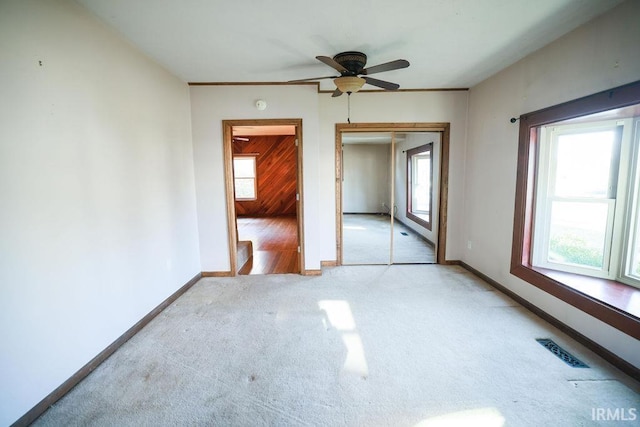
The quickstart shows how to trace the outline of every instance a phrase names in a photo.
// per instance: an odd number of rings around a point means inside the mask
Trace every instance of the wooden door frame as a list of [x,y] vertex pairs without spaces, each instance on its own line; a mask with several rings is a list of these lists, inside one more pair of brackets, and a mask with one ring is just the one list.
[[305,274],[304,253],[303,188],[303,162],[302,119],[244,119],[240,120],[222,120],[223,134],[224,164],[226,201],[227,207],[228,239],[231,276],[236,276],[238,271],[237,260],[237,248],[238,238],[234,192],[232,131],[234,126],[294,126],[297,143],[297,171],[296,182],[298,198],[296,202],[296,211],[298,242],[300,249],[298,256],[300,274]]
[[343,236],[342,229],[343,225],[342,218],[343,212],[342,189],[342,178],[343,174],[342,165],[342,135],[346,132],[441,132],[440,168],[438,220],[438,235],[436,253],[436,264],[447,264],[446,257],[448,190],[449,165],[450,123],[442,122],[434,123],[336,123],[335,128],[336,199],[336,257],[337,265],[343,265]]

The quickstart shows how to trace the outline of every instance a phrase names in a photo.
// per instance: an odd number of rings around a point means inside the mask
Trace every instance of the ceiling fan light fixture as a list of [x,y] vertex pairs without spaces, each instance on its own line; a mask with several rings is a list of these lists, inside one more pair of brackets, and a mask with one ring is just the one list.
[[366,82],[364,78],[353,76],[348,76],[344,77],[339,77],[334,79],[335,84],[340,91],[344,93],[354,93],[359,91],[363,86]]

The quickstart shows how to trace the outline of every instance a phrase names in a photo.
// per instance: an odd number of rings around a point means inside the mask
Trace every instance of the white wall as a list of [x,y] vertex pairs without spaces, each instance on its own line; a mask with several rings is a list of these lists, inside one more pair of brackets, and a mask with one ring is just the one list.
[[[331,94],[319,93],[314,85],[270,86],[253,85],[223,86],[191,86],[190,89],[201,261],[203,271],[225,272],[230,270],[224,184],[222,129],[222,120],[245,119],[303,118],[303,165],[305,244],[305,269],[319,269],[321,260],[336,260],[335,173],[335,123],[346,123],[347,97],[332,98]],[[352,122],[451,122],[451,133],[447,259],[460,259],[460,242],[467,101],[467,91],[441,91],[437,92],[362,93],[353,95],[351,101]],[[255,107],[256,99],[265,99],[269,105],[265,111],[258,111]]]
[[[395,216],[398,219],[405,225],[426,238],[433,243],[437,243],[438,231],[440,171],[440,158],[441,154],[440,133],[426,132],[418,133],[407,133],[405,139],[396,145],[395,162],[395,195],[397,210]],[[433,167],[432,176],[432,187],[431,230],[428,229],[408,218],[406,214],[407,208],[407,158],[406,151],[429,143],[433,143],[432,148]]]
[[387,208],[383,207],[383,202],[388,208],[391,204],[390,195],[390,144],[344,144],[343,149],[343,213],[388,213]]
[[[448,221],[446,251],[446,260],[459,260],[462,255],[461,236],[462,221],[465,150],[467,122],[467,109],[468,91],[426,91],[424,92],[360,92],[351,96],[351,123],[376,123],[447,122],[451,124],[450,131],[450,156]],[[320,111],[320,150],[318,159],[320,182],[319,194],[322,209],[319,215],[319,225],[323,236],[320,256],[322,260],[336,260],[335,223],[335,123],[347,123],[347,97],[332,98],[331,94],[321,93],[319,97]]]
[[[464,199],[464,223],[462,260],[533,303],[561,321],[607,348],[636,366],[640,368],[640,342],[591,317],[514,276],[509,274],[513,223],[518,137],[518,125],[509,123],[509,118],[631,82],[640,78],[640,1],[628,1],[570,33],[471,89],[469,100],[469,122]],[[472,250],[466,250],[466,241],[472,242]]]
[[[230,271],[224,175],[222,120],[290,118],[302,119],[303,185],[305,269],[320,269],[320,250],[323,230],[318,227],[320,211],[325,206],[320,207],[319,188],[318,94],[315,86],[304,85],[290,86],[258,86],[194,86],[190,87],[195,169],[202,271],[226,272]],[[256,99],[264,99],[268,105],[266,110],[260,111],[255,108]]]
[[0,410],[0,426],[14,422],[200,271],[198,251],[188,86],[142,55],[73,2],[66,0],[0,1],[0,172]]

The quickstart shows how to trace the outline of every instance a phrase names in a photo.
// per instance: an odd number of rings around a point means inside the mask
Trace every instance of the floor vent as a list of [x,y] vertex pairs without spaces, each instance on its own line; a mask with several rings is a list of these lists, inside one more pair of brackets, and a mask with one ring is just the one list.
[[401,232],[399,233],[405,236],[408,236],[408,233],[404,232]]
[[567,364],[572,367],[579,368],[589,368],[589,366],[584,363],[559,346],[555,342],[550,339],[536,339],[536,341],[546,348]]

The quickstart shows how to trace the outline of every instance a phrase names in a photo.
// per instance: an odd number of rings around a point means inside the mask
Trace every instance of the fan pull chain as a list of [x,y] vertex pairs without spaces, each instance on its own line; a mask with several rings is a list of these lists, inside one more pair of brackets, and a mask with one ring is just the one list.
[[347,92],[348,98],[347,96],[348,102],[348,121],[349,125],[351,123],[350,120],[350,98],[351,92]]

